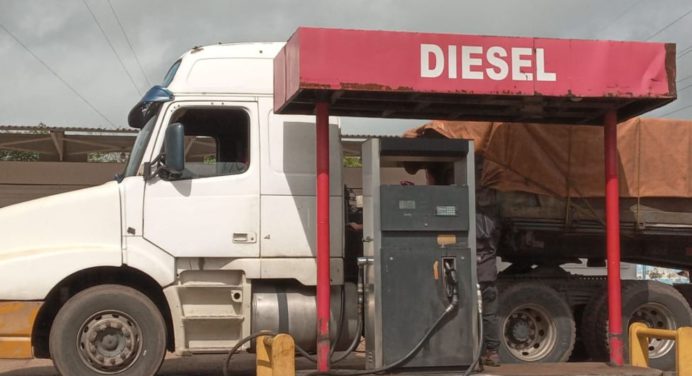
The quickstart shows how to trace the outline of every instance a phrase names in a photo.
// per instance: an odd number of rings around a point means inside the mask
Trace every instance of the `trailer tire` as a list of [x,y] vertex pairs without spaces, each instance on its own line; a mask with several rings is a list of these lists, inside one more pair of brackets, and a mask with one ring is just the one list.
[[568,360],[573,350],[576,338],[575,322],[570,307],[556,290],[546,285],[531,282],[517,284],[506,289],[500,293],[498,319],[500,326],[500,343],[499,354],[502,361],[508,363],[535,362],[562,362]]
[[[608,307],[607,302],[607,286],[605,281],[594,293],[582,312],[582,316],[580,324],[580,334],[582,342],[591,361],[597,361],[604,362],[609,360],[609,348],[606,340],[604,339],[607,334],[599,323],[598,319],[604,310],[607,312]],[[632,283],[636,283],[638,281],[624,280],[620,283],[624,290]]]
[[120,376],[154,376],[161,366],[166,350],[166,328],[164,320],[156,305],[142,293],[134,289],[118,285],[101,285],[84,290],[69,299],[57,314],[50,331],[49,345],[51,357],[60,374],[67,376],[90,376],[116,374]]
[[[629,325],[635,322],[643,322],[649,326],[661,329],[675,329],[682,326],[692,326],[692,310],[684,297],[674,287],[655,281],[632,281],[623,285],[622,298],[622,312],[624,355],[627,362],[629,356],[627,336]],[[650,342],[649,361],[650,367],[666,371],[675,369],[675,359],[676,355],[674,341],[654,339]],[[608,305],[604,304],[600,309],[597,319],[597,328],[601,345],[608,349],[607,325],[608,321]]]
[[594,295],[589,301],[584,308],[580,325],[580,334],[582,342],[591,361],[606,361],[608,358],[608,350],[601,338],[603,333],[598,332],[598,324],[596,318],[606,304],[607,300],[607,293],[599,289],[599,293]]

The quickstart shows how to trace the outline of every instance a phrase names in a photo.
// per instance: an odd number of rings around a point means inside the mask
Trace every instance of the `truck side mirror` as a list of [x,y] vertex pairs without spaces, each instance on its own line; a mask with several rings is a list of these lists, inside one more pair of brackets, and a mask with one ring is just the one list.
[[166,170],[172,175],[181,175],[185,167],[184,144],[184,126],[180,123],[174,123],[169,125],[166,131],[164,143],[165,145],[165,156],[164,165]]
[[184,126],[180,123],[174,123],[169,125],[165,132],[164,141],[164,146],[165,152],[158,155],[153,161],[145,163],[143,173],[145,182],[156,176],[161,176],[162,179],[167,180],[178,178],[182,175],[184,168]]

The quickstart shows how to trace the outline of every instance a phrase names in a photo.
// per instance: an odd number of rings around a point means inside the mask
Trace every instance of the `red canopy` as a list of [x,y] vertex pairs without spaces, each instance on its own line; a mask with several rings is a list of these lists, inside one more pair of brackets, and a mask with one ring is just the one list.
[[675,99],[675,44],[599,41],[400,32],[299,28],[275,59],[275,112],[313,114],[315,101],[325,97],[329,101],[332,115],[465,120],[478,120],[601,124],[606,109],[617,108],[619,121],[653,109]]

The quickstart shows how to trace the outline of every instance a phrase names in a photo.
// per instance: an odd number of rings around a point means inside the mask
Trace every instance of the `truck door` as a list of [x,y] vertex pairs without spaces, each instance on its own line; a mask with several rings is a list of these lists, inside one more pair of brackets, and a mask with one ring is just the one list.
[[182,175],[176,178],[154,177],[146,183],[143,210],[143,237],[176,257],[259,257],[258,237],[259,231],[259,147],[256,103],[184,102],[171,106],[158,133],[157,145],[151,157],[155,157],[163,151],[163,136],[168,125],[175,123],[183,124],[185,132],[185,169]]

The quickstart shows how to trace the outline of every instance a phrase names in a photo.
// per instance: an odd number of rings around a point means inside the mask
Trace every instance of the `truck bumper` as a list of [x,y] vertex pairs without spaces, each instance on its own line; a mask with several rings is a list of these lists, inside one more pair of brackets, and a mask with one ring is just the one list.
[[0,359],[27,359],[33,357],[31,340],[32,336],[32,332],[37,315],[43,302],[39,301],[0,301]]

